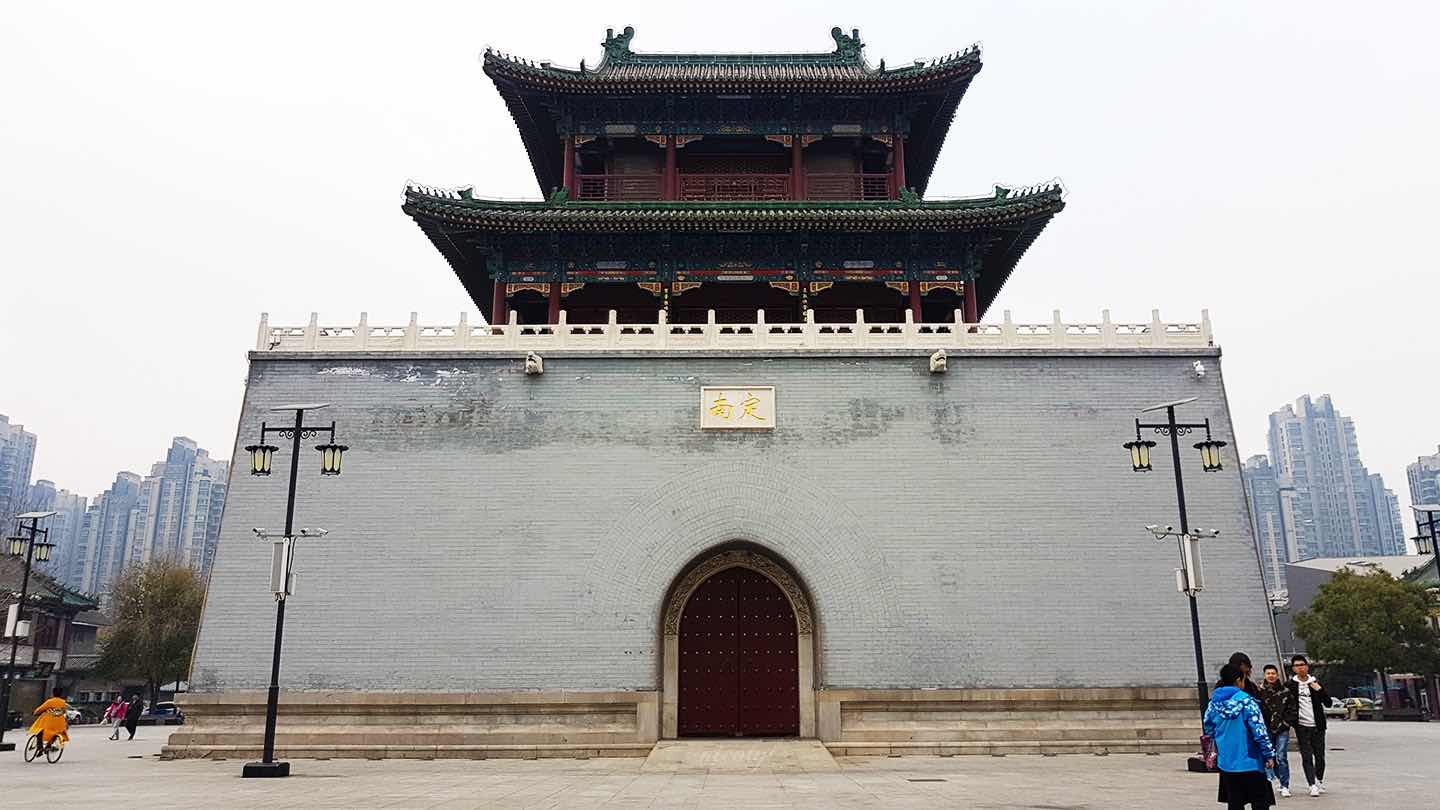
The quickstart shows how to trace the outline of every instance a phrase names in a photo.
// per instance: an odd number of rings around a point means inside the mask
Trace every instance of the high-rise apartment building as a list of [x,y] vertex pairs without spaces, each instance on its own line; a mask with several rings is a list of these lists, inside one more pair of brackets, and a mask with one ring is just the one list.
[[11,424],[7,416],[0,414],[0,524],[5,530],[4,534],[8,534],[12,517],[25,511],[25,503],[31,478],[37,440],[36,435],[25,431],[22,425]]
[[82,529],[81,542],[71,563],[68,582],[84,592],[107,594],[111,583],[126,565],[128,538],[133,522],[132,513],[140,499],[142,479],[133,472],[119,472],[111,487],[96,497],[87,509]]
[[1286,480],[1296,491],[1296,504],[1303,537],[1297,537],[1294,560],[1355,555],[1378,556],[1404,553],[1403,532],[1394,530],[1397,510],[1392,510],[1380,475],[1371,475],[1360,460],[1356,429],[1351,419],[1340,414],[1327,394],[1314,401],[1307,395],[1271,414],[1268,439],[1271,463],[1278,478]]
[[143,479],[128,543],[127,559],[133,562],[169,558],[201,571],[206,570],[218,527],[219,510],[223,503],[228,468],[226,462],[214,460],[191,439],[176,436],[164,461],[152,465],[150,475]]
[[[1418,505],[1433,505],[1440,504],[1440,447],[1433,455],[1420,456],[1406,468],[1411,504]],[[1425,523],[1417,522],[1417,528],[1422,536],[1428,534],[1428,529]]]
[[49,532],[48,538],[55,546],[50,561],[35,564],[39,570],[56,579],[68,582],[71,562],[80,545],[88,499],[65,489],[58,489],[52,481],[41,479],[29,487],[24,511],[53,511],[57,513],[44,524]]
[[1386,487],[1380,474],[1372,473],[1369,477],[1373,502],[1377,512],[1377,527],[1382,540],[1385,555],[1394,555],[1406,553],[1405,535],[1398,498],[1394,490]]
[[1266,456],[1258,455],[1246,459],[1243,468],[1243,477],[1259,554],[1266,591],[1273,595],[1284,589],[1284,566],[1288,559],[1286,548],[1286,527],[1282,510],[1278,479]]

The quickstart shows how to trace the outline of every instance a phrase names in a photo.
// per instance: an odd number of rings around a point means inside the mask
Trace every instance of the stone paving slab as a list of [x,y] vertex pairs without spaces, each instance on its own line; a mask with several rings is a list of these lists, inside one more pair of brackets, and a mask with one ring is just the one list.
[[[745,741],[722,741],[692,750],[691,765],[672,744],[653,769],[641,759],[434,761],[293,760],[293,777],[282,780],[240,780],[241,760],[160,762],[157,755],[168,731],[141,727],[135,742],[108,742],[103,728],[78,728],[60,764],[24,763],[17,754],[0,755],[0,807],[116,805],[150,808],[492,808],[550,810],[564,808],[687,808],[727,810],[758,808],[856,808],[1094,810],[1121,808],[1215,808],[1216,777],[1184,773],[1184,755],[903,757],[835,758],[833,769],[819,767],[803,753],[806,742],[794,741],[763,753]],[[1280,802],[1279,808],[1327,810],[1406,810],[1435,807],[1440,775],[1440,724],[1336,722],[1330,729],[1330,793],[1318,800],[1301,796]],[[1290,755],[1297,783],[1302,783],[1298,752]]]

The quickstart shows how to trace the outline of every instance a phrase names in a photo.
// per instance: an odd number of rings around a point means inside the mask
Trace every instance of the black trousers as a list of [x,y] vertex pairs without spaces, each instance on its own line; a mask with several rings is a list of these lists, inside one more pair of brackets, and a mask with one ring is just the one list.
[[1304,773],[1308,784],[1312,785],[1317,781],[1323,781],[1325,772],[1325,740],[1326,730],[1322,728],[1314,728],[1296,725],[1294,729],[1301,756]]

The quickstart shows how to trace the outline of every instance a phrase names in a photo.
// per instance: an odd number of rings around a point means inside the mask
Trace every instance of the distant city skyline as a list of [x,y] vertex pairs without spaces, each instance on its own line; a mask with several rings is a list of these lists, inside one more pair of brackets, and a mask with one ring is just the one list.
[[1269,455],[1251,455],[1242,466],[1266,588],[1273,594],[1285,589],[1284,563],[1324,557],[1385,556],[1409,553],[1400,503],[1395,491],[1385,485],[1383,475],[1370,472],[1361,459],[1358,428],[1353,419],[1342,414],[1328,393],[1313,399],[1307,394],[1271,413],[1269,420]]
[[0,414],[0,518],[8,533],[15,514],[37,511],[56,511],[44,524],[55,547],[51,560],[37,565],[38,570],[77,590],[106,596],[115,577],[129,565],[167,557],[205,574],[213,560],[228,483],[228,462],[211,458],[208,452],[187,436],[174,436],[163,460],[152,463],[146,477],[124,469],[116,474],[111,485],[91,498],[57,485],[50,479],[27,480],[38,448],[43,446],[43,439]]

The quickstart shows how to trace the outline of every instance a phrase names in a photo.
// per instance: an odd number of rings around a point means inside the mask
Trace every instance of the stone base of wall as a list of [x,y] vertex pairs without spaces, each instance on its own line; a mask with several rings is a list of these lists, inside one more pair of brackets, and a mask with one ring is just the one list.
[[816,693],[819,737],[835,756],[916,755],[1110,753],[1144,753],[1191,752],[1199,749],[1200,723],[1195,691],[1187,688],[1099,688],[1069,689],[824,690]]
[[[276,742],[278,758],[407,758],[434,759],[644,757],[652,751],[660,728],[659,692],[549,692],[461,693],[281,693]],[[1179,753],[1198,751],[1199,717],[1194,691],[1187,688],[1099,688],[1075,689],[816,690],[817,736],[835,756],[897,755]],[[173,733],[162,752],[162,758],[258,759],[261,755],[265,714],[265,692],[237,691],[182,696],[187,722]]]
[[[507,758],[647,756],[657,737],[659,701],[657,692],[548,692],[432,693],[281,693],[275,749],[279,758],[469,758]],[[266,704],[265,692],[240,691],[185,695],[179,700],[187,722],[175,731],[162,751],[162,758],[259,758],[262,752]]]

